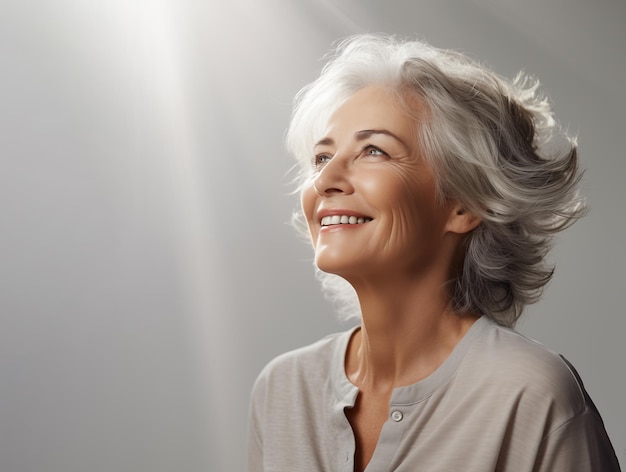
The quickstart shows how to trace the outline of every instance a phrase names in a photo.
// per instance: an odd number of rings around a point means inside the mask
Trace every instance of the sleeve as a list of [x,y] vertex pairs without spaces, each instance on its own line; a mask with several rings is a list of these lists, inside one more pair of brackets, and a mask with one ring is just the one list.
[[263,389],[261,383],[261,375],[255,383],[252,392],[249,410],[247,448],[247,472],[263,472],[263,452],[262,437],[260,433],[261,425],[261,420],[260,416],[262,408],[261,408],[263,393]]
[[253,424],[249,423],[248,428],[247,460],[247,468],[248,472],[263,472],[263,459],[262,444]]
[[609,439],[601,419],[592,409],[588,409],[573,418],[546,436],[542,441],[540,451],[535,469],[538,472],[572,471],[583,472],[620,472],[620,467],[614,450]]

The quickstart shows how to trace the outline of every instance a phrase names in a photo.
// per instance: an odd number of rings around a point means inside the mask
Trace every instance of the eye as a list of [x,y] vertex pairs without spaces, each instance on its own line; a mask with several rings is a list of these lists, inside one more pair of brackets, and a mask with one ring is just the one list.
[[389,157],[389,155],[383,150],[376,146],[372,145],[367,145],[362,149],[362,154],[363,154],[367,156],[380,157]]
[[328,162],[332,159],[332,156],[328,154],[322,153],[315,155],[313,159],[312,158],[312,163],[314,168],[318,168],[322,166]]

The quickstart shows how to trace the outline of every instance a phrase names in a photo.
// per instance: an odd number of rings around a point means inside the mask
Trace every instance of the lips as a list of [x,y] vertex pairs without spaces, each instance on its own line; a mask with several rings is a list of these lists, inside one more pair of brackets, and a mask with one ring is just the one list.
[[363,216],[350,215],[342,214],[335,214],[322,217],[320,221],[321,226],[328,226],[346,224],[362,224],[367,222],[372,221],[372,218]]

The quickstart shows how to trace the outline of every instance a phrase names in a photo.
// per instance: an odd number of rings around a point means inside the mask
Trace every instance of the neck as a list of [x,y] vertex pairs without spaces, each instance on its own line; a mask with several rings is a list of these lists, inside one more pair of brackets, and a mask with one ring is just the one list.
[[361,307],[362,317],[361,329],[354,334],[346,358],[346,371],[353,384],[362,389],[389,391],[395,387],[414,383],[428,376],[442,364],[478,317],[467,315],[460,315],[451,309],[449,298],[442,285],[422,284],[418,287],[395,283],[378,283],[373,285],[355,284]]

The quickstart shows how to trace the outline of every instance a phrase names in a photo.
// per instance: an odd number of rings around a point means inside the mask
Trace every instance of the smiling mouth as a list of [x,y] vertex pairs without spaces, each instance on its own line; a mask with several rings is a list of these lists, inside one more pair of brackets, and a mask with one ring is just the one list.
[[366,223],[373,220],[369,217],[361,217],[342,215],[333,215],[321,218],[321,226],[328,226],[344,224],[361,224]]

